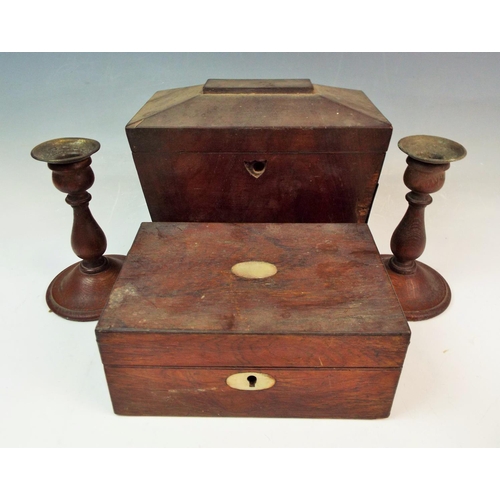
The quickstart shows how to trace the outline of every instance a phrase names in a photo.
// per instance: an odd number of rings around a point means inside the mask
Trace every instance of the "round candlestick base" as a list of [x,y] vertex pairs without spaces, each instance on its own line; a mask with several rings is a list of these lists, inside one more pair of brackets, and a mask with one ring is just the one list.
[[397,296],[408,321],[419,321],[432,318],[442,313],[449,306],[451,299],[451,291],[447,282],[436,270],[416,260],[416,271],[410,274],[400,274],[392,270],[391,266],[389,265],[392,255],[382,255],[382,260],[391,280]]
[[106,304],[113,286],[126,256],[118,255],[106,255],[107,266],[102,270],[95,273],[84,272],[79,262],[67,268],[56,276],[47,289],[46,300],[49,307],[54,313],[66,319],[76,321],[93,321],[98,320],[102,311]]

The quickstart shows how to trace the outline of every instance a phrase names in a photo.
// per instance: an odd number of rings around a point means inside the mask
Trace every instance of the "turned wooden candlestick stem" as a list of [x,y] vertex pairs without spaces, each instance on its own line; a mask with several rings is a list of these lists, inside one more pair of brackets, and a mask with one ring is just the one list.
[[87,191],[94,184],[94,174],[91,168],[91,155],[99,150],[100,144],[95,140],[78,138],[64,138],[48,141],[37,146],[31,153],[33,158],[47,163],[52,173],[53,183],[57,189],[67,194],[66,201],[73,209],[73,224],[71,236],[71,246],[76,255],[82,260],[64,270],[54,278],[47,290],[46,299],[50,309],[60,316],[70,320],[83,321],[97,320],[107,301],[112,288],[125,257],[120,255],[103,256],[107,246],[105,234],[95,220],[89,208],[91,196]]
[[443,187],[445,180],[445,173],[450,167],[450,162],[464,158],[467,152],[460,144],[440,137],[419,135],[403,138],[398,144],[399,148],[407,154],[407,168],[404,175],[404,184],[412,190],[405,196],[409,206],[404,216],[391,238],[391,250],[394,254],[381,256],[385,265],[406,316],[408,320],[415,321],[428,319],[442,313],[450,304],[451,290],[445,279],[435,270],[416,260],[422,255],[426,244],[425,221],[424,217],[425,209],[432,201],[430,194],[438,191]]

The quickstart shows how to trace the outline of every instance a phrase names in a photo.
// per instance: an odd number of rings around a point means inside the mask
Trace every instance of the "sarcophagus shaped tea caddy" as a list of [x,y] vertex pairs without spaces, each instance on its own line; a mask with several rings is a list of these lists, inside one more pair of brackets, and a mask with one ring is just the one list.
[[148,207],[153,221],[216,222],[367,222],[392,130],[391,124],[361,91],[314,85],[308,80],[209,80],[203,85],[157,92],[129,122],[126,131]]

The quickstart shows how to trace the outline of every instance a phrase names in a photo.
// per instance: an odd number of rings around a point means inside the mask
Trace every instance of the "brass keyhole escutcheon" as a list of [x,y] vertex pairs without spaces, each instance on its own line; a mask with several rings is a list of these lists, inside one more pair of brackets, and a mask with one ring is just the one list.
[[241,373],[237,373],[230,376],[225,380],[228,386],[234,389],[245,391],[252,391],[269,389],[275,385],[275,379],[269,375],[264,373],[250,372],[245,372]]
[[267,160],[255,160],[251,161],[245,161],[244,164],[247,171],[255,178],[259,178],[264,172],[266,168],[267,164]]

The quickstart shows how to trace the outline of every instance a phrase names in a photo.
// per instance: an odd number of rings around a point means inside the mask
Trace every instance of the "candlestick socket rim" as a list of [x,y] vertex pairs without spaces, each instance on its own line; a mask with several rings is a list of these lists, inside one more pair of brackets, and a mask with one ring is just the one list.
[[52,164],[66,164],[79,162],[88,158],[100,149],[100,143],[93,139],[74,137],[67,137],[50,140],[42,143],[35,147],[31,152],[31,156],[37,160]]
[[466,156],[467,152],[465,148],[460,144],[456,142],[446,138],[436,136],[424,135],[415,135],[402,138],[398,143],[399,149],[405,153],[411,158],[418,161],[431,164],[444,164],[460,160]]

